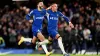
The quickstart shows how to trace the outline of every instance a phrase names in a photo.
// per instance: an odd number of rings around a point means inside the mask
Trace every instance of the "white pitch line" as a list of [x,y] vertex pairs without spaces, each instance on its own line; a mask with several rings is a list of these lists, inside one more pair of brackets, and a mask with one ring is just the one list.
[[0,51],[0,55],[6,55],[12,53],[12,51],[8,51],[8,52],[1,53]]

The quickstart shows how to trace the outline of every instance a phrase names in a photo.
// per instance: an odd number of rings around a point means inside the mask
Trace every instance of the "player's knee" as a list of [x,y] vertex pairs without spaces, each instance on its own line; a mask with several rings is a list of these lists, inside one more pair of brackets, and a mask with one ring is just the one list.
[[63,37],[59,36],[55,39],[63,39],[61,38]]
[[36,37],[32,37],[34,38],[31,40],[31,41],[34,45],[37,39]]
[[41,42],[46,40],[43,38],[39,38],[39,39]]
[[39,32],[37,36],[38,38],[41,42],[45,40],[45,37],[40,33]]
[[56,34],[56,39],[60,38],[62,37],[58,34]]
[[62,39],[61,35],[60,37],[59,35],[58,39]]
[[35,42],[32,38],[31,42],[34,44],[35,44]]

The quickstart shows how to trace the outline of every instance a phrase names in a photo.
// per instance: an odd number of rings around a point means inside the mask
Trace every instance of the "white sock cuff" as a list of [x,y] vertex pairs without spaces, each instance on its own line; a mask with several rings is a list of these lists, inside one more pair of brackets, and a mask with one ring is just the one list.
[[48,44],[50,42],[48,40],[44,40],[44,41],[38,43],[41,45]]
[[45,43],[49,43],[49,41],[48,40],[44,40]]
[[24,38],[23,40],[27,42],[31,42],[30,43],[32,42],[32,38]]
[[61,40],[62,42],[62,37],[60,37],[59,36],[58,41]]

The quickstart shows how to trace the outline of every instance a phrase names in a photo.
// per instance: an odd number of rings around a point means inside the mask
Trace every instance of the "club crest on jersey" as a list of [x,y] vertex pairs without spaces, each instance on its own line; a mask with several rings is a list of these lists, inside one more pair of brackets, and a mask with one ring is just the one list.
[[57,18],[59,16],[57,13]]

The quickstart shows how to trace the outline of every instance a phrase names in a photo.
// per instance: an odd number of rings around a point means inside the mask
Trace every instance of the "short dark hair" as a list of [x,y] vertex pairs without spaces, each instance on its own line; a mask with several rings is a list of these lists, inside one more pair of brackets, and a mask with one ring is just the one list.
[[57,4],[58,8],[59,6],[59,4],[55,2],[54,3],[50,3],[52,4],[50,5]]
[[55,4],[59,5],[55,2],[52,2],[51,5]]
[[37,2],[43,2],[43,0],[37,0]]
[[58,3],[53,3],[50,5],[56,4]]
[[43,0],[37,0],[36,2],[38,5],[39,2],[43,2]]

